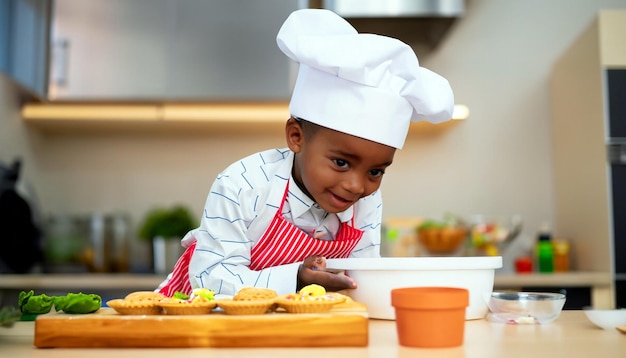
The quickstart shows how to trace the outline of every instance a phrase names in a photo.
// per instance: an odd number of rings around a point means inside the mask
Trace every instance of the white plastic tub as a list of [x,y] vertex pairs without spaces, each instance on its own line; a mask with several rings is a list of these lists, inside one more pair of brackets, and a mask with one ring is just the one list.
[[493,291],[495,270],[502,267],[502,257],[400,257],[327,259],[327,269],[344,270],[346,275],[351,276],[356,282],[359,288],[352,290],[346,290],[347,295],[356,301],[364,303],[368,306],[368,313],[370,318],[395,320],[395,313],[391,303],[391,290],[395,288],[408,287],[420,287],[429,286],[466,288],[469,292],[470,298],[466,313],[467,320],[484,318],[488,311],[487,302],[484,298],[490,296]]

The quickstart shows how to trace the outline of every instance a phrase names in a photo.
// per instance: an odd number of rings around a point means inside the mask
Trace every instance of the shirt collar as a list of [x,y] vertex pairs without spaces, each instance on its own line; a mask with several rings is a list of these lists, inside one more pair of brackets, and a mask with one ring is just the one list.
[[[302,191],[296,183],[294,178],[290,175],[288,199],[292,215],[295,218],[299,217],[314,207],[321,208],[317,204]],[[336,214],[341,222],[346,222],[352,219],[353,215],[353,205],[346,210]]]

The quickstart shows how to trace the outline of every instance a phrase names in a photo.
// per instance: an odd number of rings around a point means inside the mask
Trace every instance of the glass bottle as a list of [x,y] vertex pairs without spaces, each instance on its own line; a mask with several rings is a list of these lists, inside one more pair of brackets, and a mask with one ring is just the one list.
[[542,230],[539,234],[536,248],[536,252],[539,272],[544,273],[549,273],[554,272],[554,250],[552,245],[550,232],[546,230]]

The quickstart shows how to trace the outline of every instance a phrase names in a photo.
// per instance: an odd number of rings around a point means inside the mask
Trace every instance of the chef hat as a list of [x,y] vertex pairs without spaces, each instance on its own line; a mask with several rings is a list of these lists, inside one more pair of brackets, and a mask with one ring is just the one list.
[[304,9],[292,12],[278,32],[277,41],[279,48],[290,58],[299,63],[299,70],[290,104],[290,111],[292,115],[329,128],[400,149],[404,143],[411,121],[426,120],[434,124],[451,119],[454,104],[453,93],[447,80],[435,73],[419,66],[419,62],[411,47],[397,39],[373,34],[360,34],[345,20],[331,11],[319,9]]

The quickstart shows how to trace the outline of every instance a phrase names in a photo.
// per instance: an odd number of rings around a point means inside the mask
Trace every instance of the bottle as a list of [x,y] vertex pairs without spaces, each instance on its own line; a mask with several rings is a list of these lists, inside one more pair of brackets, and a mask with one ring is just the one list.
[[522,248],[523,250],[521,254],[516,258],[515,263],[515,267],[516,273],[524,273],[524,274],[533,272],[534,261],[533,254],[533,242],[529,241],[525,241]]
[[561,239],[556,239],[551,243],[553,243],[554,265],[554,272],[565,272],[569,271],[569,259],[570,245],[568,241]]
[[544,273],[549,273],[554,272],[554,251],[553,246],[551,240],[551,236],[550,231],[545,224],[541,230],[540,230],[536,247],[536,252],[539,272]]

